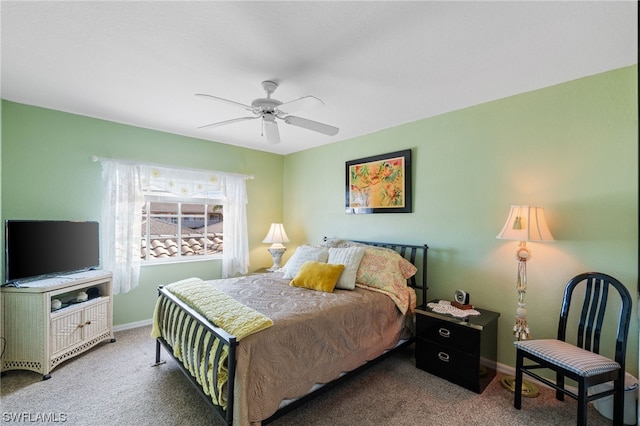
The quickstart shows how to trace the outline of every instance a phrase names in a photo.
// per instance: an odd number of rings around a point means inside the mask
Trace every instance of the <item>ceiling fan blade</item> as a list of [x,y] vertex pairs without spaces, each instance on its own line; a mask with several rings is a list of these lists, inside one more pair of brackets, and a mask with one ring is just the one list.
[[325,105],[323,101],[316,97],[311,95],[307,95],[297,99],[290,101],[284,103],[278,106],[278,110],[284,113],[289,113],[321,106]]
[[197,127],[199,129],[217,127],[234,123],[243,121],[256,119],[260,117],[258,116],[254,116],[256,117],[242,117],[223,121],[209,124]]
[[283,120],[288,124],[304,128],[331,136],[335,135],[339,132],[339,128],[329,125],[311,120],[299,117],[293,116],[286,116]]
[[273,144],[277,144],[281,142],[278,127],[275,121],[275,117],[269,114],[266,114],[263,116],[264,130],[268,143]]
[[254,107],[230,100],[207,94],[196,94],[196,96],[209,98],[218,101],[232,105],[238,107],[240,107],[248,111],[256,113],[258,110]]

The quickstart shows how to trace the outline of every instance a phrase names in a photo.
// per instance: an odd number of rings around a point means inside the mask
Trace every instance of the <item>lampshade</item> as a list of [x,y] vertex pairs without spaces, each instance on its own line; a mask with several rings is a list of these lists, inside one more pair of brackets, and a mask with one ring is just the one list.
[[545,219],[544,208],[540,207],[520,206],[511,206],[509,214],[504,226],[496,238],[501,239],[524,241],[544,241],[548,242],[555,241],[551,233]]
[[286,234],[283,224],[279,223],[272,223],[268,232],[268,233],[262,243],[280,243],[290,242]]

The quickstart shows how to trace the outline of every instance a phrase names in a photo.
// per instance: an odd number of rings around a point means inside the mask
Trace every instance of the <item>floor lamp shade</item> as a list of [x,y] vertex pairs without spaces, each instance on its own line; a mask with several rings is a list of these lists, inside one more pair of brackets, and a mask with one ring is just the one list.
[[509,214],[505,223],[497,238],[502,239],[522,241],[555,241],[545,219],[544,208],[540,207],[520,206],[511,206]]

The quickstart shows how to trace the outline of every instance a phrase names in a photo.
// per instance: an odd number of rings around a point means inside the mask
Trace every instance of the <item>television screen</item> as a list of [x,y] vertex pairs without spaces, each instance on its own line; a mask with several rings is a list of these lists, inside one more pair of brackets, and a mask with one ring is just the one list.
[[5,224],[5,283],[9,283],[27,279],[92,269],[99,267],[99,237],[98,222],[86,221],[7,220]]

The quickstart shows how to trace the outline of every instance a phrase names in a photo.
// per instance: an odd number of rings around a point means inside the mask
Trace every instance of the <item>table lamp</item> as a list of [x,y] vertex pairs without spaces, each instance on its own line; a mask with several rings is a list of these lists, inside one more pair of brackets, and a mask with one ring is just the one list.
[[290,242],[286,234],[283,224],[279,223],[272,223],[263,243],[272,243],[268,250],[272,256],[273,261],[273,265],[266,270],[270,271],[274,271],[281,268],[281,261],[283,253],[286,251],[286,247],[282,243]]

